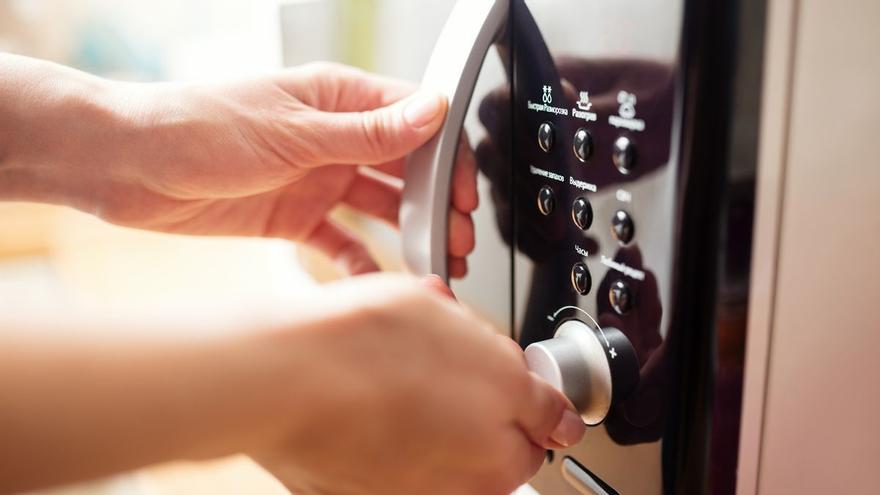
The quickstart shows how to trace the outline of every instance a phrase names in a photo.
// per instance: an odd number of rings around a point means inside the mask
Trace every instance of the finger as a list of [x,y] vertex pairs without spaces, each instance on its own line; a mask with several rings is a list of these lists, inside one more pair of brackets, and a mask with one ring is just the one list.
[[430,92],[419,92],[399,102],[374,110],[362,112],[333,113],[327,112],[307,112],[299,115],[306,123],[296,127],[300,134],[297,138],[305,148],[305,156],[300,157],[306,166],[316,166],[328,164],[367,165],[376,165],[402,158],[424,144],[439,130],[445,116],[447,107],[446,99],[438,94]]
[[477,209],[478,205],[477,176],[477,167],[476,158],[468,140],[466,134],[462,133],[462,137],[458,148],[456,160],[452,174],[452,180],[451,201],[454,208],[463,213],[470,213]]
[[524,364],[526,363],[524,353],[523,355],[523,350],[518,342],[509,337],[508,335],[498,334],[497,336],[500,343],[499,345],[506,348],[507,352],[509,352],[512,356],[516,356],[518,360]]
[[405,177],[406,158],[400,158],[388,162],[371,167],[371,169],[376,170],[382,173],[395,178],[404,179]]
[[455,210],[450,210],[449,219],[448,251],[450,256],[458,258],[463,258],[470,254],[475,248],[475,228],[471,216]]
[[[407,162],[406,157],[397,159],[384,163],[372,166],[370,168],[378,171],[390,176],[402,179],[405,178],[406,162]],[[463,140],[459,146],[468,146],[467,142],[463,136]],[[463,153],[460,147],[459,149],[457,155],[459,155]],[[476,159],[472,157],[475,163]]]
[[398,225],[399,212],[402,193],[402,186],[399,181],[384,178],[375,174],[369,174],[366,169],[357,175],[342,200],[346,204],[361,212],[384,221],[394,226]]
[[449,298],[455,301],[457,298],[451,289],[443,280],[439,275],[428,275],[421,280],[421,283],[428,288],[436,293]]
[[335,112],[357,112],[371,110],[390,105],[410,95],[418,88],[413,82],[373,74],[353,67],[327,62],[316,62],[281,72],[277,79],[278,84],[290,94],[316,109]]
[[461,279],[465,277],[468,272],[468,266],[466,258],[460,258],[450,257],[447,262],[447,269],[449,277],[453,279]]
[[509,495],[526,483],[537,473],[546,458],[546,450],[532,443],[522,430],[513,425],[509,425],[502,438],[495,440],[497,457],[494,465],[490,464],[485,468],[479,471],[476,478],[469,480],[465,479],[468,489],[455,493],[470,493],[482,495]]
[[516,442],[512,450],[514,458],[510,463],[511,470],[508,474],[508,490],[504,493],[510,493],[517,488],[525,484],[532,479],[546,460],[546,449],[531,442],[529,438],[520,431],[516,437]]
[[[465,135],[463,135],[457,151],[457,156],[452,174],[451,203],[454,208],[463,213],[470,213],[477,209],[479,202],[477,187],[477,159]],[[402,158],[374,166],[370,168],[389,176],[404,179],[405,175],[406,159]]]
[[328,219],[323,221],[305,241],[309,245],[324,253],[341,268],[351,275],[360,275],[379,271],[378,265],[363,243],[358,238],[341,226]]
[[575,412],[566,398],[557,390],[534,374],[529,373],[526,397],[529,399],[522,402],[518,417],[519,424],[534,443],[545,448],[569,447],[579,442],[585,432],[585,426],[579,415]]

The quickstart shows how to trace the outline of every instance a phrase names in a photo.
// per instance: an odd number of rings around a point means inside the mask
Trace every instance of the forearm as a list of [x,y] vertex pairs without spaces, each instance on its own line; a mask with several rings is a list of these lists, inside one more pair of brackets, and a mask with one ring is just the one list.
[[104,339],[65,342],[6,338],[0,345],[0,494],[88,479],[168,460],[210,458],[241,452],[255,451],[289,434],[287,430],[293,419],[288,402],[295,383],[283,379],[297,360],[296,351],[282,354],[262,338],[228,337],[199,341],[153,340],[108,342]]

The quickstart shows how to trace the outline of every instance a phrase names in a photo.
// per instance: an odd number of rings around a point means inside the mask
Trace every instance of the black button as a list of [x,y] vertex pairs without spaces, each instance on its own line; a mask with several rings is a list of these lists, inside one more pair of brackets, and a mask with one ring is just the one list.
[[572,285],[575,291],[582,295],[587,295],[590,291],[592,287],[592,277],[586,265],[582,262],[578,262],[573,266],[571,274],[571,279]]
[[636,148],[634,142],[629,138],[625,136],[621,136],[615,141],[612,155],[613,163],[621,173],[627,175],[631,173],[635,167],[636,163]]
[[541,149],[545,152],[550,152],[555,142],[555,132],[552,124],[545,122],[540,125],[538,135],[538,142]]
[[553,190],[547,186],[543,186],[539,192],[537,202],[539,211],[545,216],[551,215],[555,207],[555,199]]
[[572,218],[576,226],[582,230],[588,230],[591,226],[593,222],[593,211],[590,203],[585,197],[579,197],[574,202],[572,208]]
[[616,312],[620,315],[625,315],[632,309],[634,301],[630,287],[623,280],[617,280],[612,285],[609,292],[609,301]]
[[625,245],[630,243],[634,237],[635,231],[634,223],[630,215],[626,211],[620,210],[615,213],[612,222],[612,233],[616,240],[622,244]]
[[593,150],[593,143],[592,134],[584,128],[580,128],[575,135],[573,143],[573,152],[580,162],[586,162],[592,156]]

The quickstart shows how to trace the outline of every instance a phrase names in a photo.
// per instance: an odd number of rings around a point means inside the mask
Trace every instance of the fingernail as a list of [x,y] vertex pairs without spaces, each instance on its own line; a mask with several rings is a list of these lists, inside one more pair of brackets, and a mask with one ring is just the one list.
[[422,91],[411,97],[404,110],[404,117],[408,124],[417,129],[422,128],[433,122],[439,117],[443,107],[443,100],[441,96],[435,93],[426,92]]
[[585,433],[585,426],[580,416],[576,413],[568,409],[566,409],[559,424],[550,436],[552,440],[566,448],[579,442]]

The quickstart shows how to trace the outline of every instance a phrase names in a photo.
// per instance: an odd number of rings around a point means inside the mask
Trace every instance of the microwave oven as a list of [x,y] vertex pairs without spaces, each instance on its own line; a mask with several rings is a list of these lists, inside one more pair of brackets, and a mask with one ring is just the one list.
[[[477,241],[468,276],[452,285],[459,297],[521,344],[531,369],[564,391],[580,412],[589,430],[580,444],[552,453],[524,492],[541,494],[782,493],[797,485],[801,494],[833,486],[851,493],[870,493],[868,453],[880,460],[877,443],[861,436],[878,427],[841,425],[797,378],[816,375],[826,407],[860,418],[880,411],[876,383],[880,368],[865,361],[833,364],[834,356],[863,352],[880,343],[875,321],[858,302],[880,294],[873,284],[880,272],[877,255],[860,256],[847,280],[820,279],[822,273],[840,273],[840,258],[819,256],[825,243],[845,251],[880,240],[880,194],[858,184],[878,174],[869,146],[855,138],[880,129],[866,106],[847,107],[837,118],[862,124],[857,130],[820,127],[824,133],[840,133],[849,162],[841,164],[815,141],[792,140],[807,118],[800,95],[852,80],[860,87],[878,79],[880,68],[866,47],[878,42],[866,19],[879,20],[873,2],[857,2],[846,12],[807,2],[747,0],[462,0],[456,4],[434,50],[422,84],[448,96],[451,106],[442,132],[409,158],[401,219],[404,256],[412,272],[447,275],[446,237],[451,171],[463,137],[479,161],[481,205],[475,219]],[[804,312],[826,310],[799,306],[817,297],[848,320],[845,344],[825,333],[835,321],[821,316],[802,322]],[[822,42],[842,50],[833,63],[809,65]],[[861,412],[835,406],[834,399],[867,392]],[[823,15],[861,28],[841,31],[820,22]],[[817,446],[801,442],[812,431],[829,432]],[[813,225],[814,239],[808,239],[810,221],[835,217],[839,222]],[[834,465],[847,477],[809,475],[827,470]],[[843,445],[854,450],[852,455],[832,453]],[[816,248],[812,259],[802,251]]]

